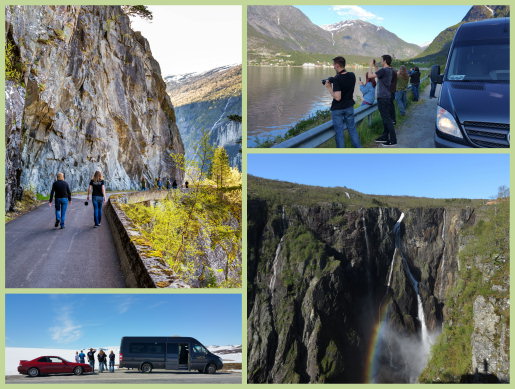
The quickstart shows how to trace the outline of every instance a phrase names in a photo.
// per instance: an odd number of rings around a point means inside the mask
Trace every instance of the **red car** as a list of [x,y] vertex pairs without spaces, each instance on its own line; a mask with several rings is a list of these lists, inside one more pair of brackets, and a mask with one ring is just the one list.
[[80,375],[85,372],[91,372],[93,368],[88,364],[70,362],[60,357],[54,356],[42,356],[30,361],[24,360],[20,360],[20,363],[18,367],[18,372],[21,374],[26,374],[32,377],[35,377],[40,375],[64,373],[72,373],[76,375]]

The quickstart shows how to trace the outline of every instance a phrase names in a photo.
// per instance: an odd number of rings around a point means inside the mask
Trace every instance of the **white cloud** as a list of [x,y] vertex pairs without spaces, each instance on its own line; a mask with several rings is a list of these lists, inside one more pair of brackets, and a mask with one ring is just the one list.
[[64,344],[73,342],[81,338],[82,334],[81,327],[82,329],[82,325],[77,323],[73,320],[71,316],[72,310],[70,306],[64,306],[59,309],[56,317],[57,325],[49,328],[52,340],[56,341],[58,343]]
[[116,296],[112,296],[114,297],[115,308],[119,314],[123,314],[127,312],[132,306],[133,304],[137,302],[137,299],[131,296],[127,295],[120,295]]
[[355,5],[339,5],[337,6],[333,6],[331,10],[335,11],[338,15],[342,16],[355,19],[359,19],[367,21],[382,21],[383,17],[378,16],[370,12],[359,6]]

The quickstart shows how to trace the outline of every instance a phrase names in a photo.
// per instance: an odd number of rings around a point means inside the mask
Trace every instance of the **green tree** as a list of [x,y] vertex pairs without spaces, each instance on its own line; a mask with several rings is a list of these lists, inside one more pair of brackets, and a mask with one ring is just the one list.
[[218,147],[214,152],[213,158],[210,171],[210,179],[215,182],[218,189],[224,188],[227,184],[231,175],[231,168],[229,162],[229,158],[227,153],[224,147]]
[[137,5],[131,6],[133,5],[129,5],[125,6],[122,6],[122,9],[125,14],[129,16],[138,16],[142,18],[147,20],[151,20],[153,19],[153,15],[151,11],[149,10],[147,6],[141,5]]

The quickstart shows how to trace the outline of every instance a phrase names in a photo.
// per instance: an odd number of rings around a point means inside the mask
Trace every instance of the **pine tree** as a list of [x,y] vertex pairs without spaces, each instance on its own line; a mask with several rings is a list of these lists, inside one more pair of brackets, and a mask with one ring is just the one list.
[[231,168],[229,162],[229,157],[224,147],[218,147],[215,151],[213,157],[211,168],[211,179],[215,182],[218,189],[224,188],[228,183],[231,176]]

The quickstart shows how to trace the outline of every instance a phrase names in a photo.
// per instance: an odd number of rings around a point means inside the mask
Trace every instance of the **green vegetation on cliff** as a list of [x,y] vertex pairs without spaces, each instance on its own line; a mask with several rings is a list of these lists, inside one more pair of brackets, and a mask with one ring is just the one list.
[[[467,378],[475,373],[473,367],[473,348],[472,341],[476,322],[474,316],[474,304],[479,296],[496,301],[509,298],[509,233],[509,198],[496,201],[483,211],[485,216],[474,226],[464,231],[467,243],[460,253],[459,259],[460,263],[459,278],[458,283],[449,293],[445,302],[445,321],[442,332],[436,343],[432,348],[430,360],[418,381],[427,383],[436,382],[464,382]],[[504,325],[509,329],[509,309],[500,309],[497,306],[495,314],[500,318],[495,325],[499,329]],[[509,335],[504,339],[495,339],[494,343],[505,342],[504,349],[509,351]]]

